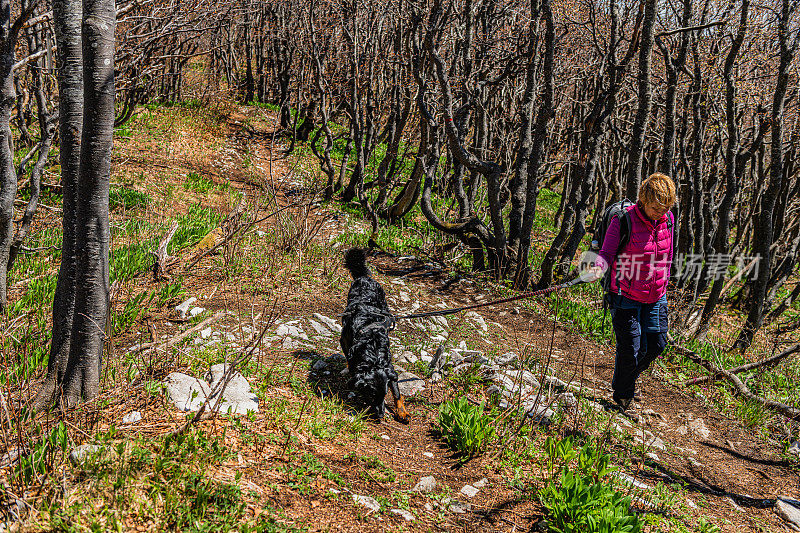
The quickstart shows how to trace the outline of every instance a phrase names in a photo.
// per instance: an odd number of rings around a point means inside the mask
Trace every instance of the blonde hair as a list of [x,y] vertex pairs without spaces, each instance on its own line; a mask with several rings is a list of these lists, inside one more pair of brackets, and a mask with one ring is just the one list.
[[641,183],[638,194],[638,199],[644,204],[657,204],[666,208],[670,208],[676,203],[676,188],[672,179],[664,174],[660,173],[654,173]]

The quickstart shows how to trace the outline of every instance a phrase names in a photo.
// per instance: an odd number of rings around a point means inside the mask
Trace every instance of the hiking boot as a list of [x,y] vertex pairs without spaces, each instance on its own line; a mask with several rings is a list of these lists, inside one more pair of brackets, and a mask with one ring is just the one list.
[[622,398],[618,396],[615,392],[612,396],[613,401],[620,407],[622,411],[627,410],[630,406],[634,398]]

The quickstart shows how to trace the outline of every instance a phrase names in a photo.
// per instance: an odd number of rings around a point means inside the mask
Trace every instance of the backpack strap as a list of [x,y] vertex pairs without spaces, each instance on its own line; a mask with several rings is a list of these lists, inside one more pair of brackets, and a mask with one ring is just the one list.
[[631,218],[630,213],[627,209],[623,209],[623,214],[619,218],[620,225],[619,234],[619,244],[615,256],[615,258],[621,253],[630,241],[631,233]]

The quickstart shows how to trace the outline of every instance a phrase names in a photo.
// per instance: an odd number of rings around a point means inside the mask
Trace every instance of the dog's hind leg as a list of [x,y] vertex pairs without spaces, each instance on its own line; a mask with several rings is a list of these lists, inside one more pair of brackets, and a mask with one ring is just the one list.
[[406,424],[409,422],[410,416],[405,406],[404,399],[400,393],[397,381],[390,381],[390,387],[395,403],[395,412],[399,421]]

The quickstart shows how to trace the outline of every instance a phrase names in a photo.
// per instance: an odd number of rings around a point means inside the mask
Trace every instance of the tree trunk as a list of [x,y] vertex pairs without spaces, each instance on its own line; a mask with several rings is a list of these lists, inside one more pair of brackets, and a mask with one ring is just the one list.
[[642,27],[639,63],[638,82],[638,91],[639,103],[633,127],[629,157],[628,176],[626,190],[627,197],[631,199],[636,198],[641,180],[642,154],[647,123],[650,113],[652,96],[650,84],[650,75],[651,53],[653,42],[653,30],[658,0],[645,0],[645,9]]
[[67,407],[98,395],[102,352],[107,333],[105,329],[109,311],[109,184],[114,114],[114,35],[116,23],[116,10],[113,0],[84,0],[82,9],[79,0],[57,0],[54,4],[54,20],[57,32],[59,60],[61,154],[64,194],[64,235],[62,260],[53,308],[54,323],[53,340],[46,382],[38,397],[40,405],[51,401],[55,394]]
[[[728,250],[728,244],[730,233],[730,216],[734,200],[739,190],[739,178],[736,174],[737,162],[737,156],[739,149],[739,128],[736,117],[736,88],[733,76],[733,68],[746,33],[749,4],[749,0],[743,0],[739,27],[727,56],[724,67],[723,74],[726,86],[726,122],[728,139],[725,156],[726,187],[723,199],[718,210],[719,215],[712,250],[716,254],[726,254]],[[725,283],[724,275],[714,279],[711,291],[703,310],[697,334],[704,335],[709,327],[711,317],[718,302],[722,288]]]
[[778,29],[778,41],[780,53],[780,62],[774,94],[771,118],[771,149],[769,181],[765,193],[761,198],[761,209],[756,219],[754,234],[758,236],[754,243],[753,249],[754,255],[760,258],[758,277],[754,280],[752,299],[746,321],[734,345],[737,349],[745,349],[749,347],[756,332],[762,325],[764,316],[764,307],[771,270],[771,246],[774,240],[773,219],[775,204],[784,179],[783,144],[783,125],[785,101],[789,80],[789,69],[796,50],[797,40],[793,40],[793,45],[789,47],[789,36],[790,0],[782,0],[782,6]]
[[53,2],[53,17],[57,42],[58,66],[60,159],[63,194],[62,220],[63,224],[62,258],[59,270],[53,306],[53,333],[46,381],[39,396],[39,403],[48,403],[56,393],[56,388],[64,383],[70,351],[72,327],[75,307],[77,210],[76,199],[80,161],[80,142],[83,124],[83,84],[81,34],[81,0],[58,0]]
[[31,13],[33,6],[29,6],[12,24],[11,16],[12,8],[10,0],[0,0],[0,316],[6,312],[7,300],[7,273],[14,235],[13,204],[17,190],[17,176],[14,166],[14,146],[10,125],[11,115],[16,99],[14,80],[15,48],[18,34],[23,23]]

